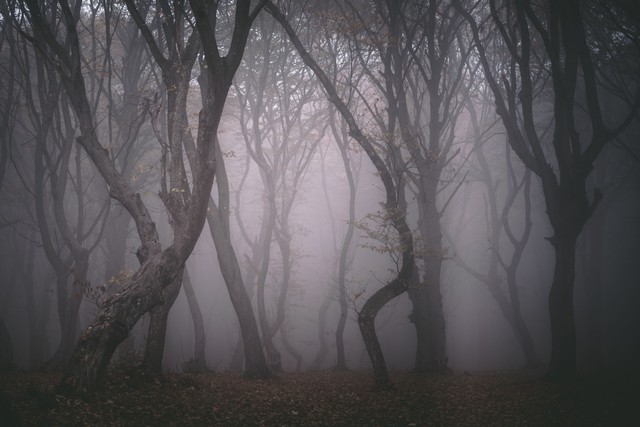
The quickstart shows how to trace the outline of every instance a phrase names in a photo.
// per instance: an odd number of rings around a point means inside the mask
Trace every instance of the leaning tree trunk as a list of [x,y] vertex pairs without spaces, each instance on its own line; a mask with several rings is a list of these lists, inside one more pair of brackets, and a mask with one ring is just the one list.
[[124,289],[105,302],[103,308],[94,323],[83,332],[70,362],[70,366],[60,384],[60,391],[64,393],[99,389],[103,383],[106,368],[114,352],[143,314],[162,302],[159,290],[170,285],[183,267],[183,260],[171,246],[166,249],[150,257],[134,275]]
[[222,220],[217,208],[211,199],[210,204],[210,210],[207,215],[209,227],[214,243],[221,271],[227,287],[231,301],[237,315],[242,336],[245,359],[244,375],[248,377],[270,377],[270,371],[267,365],[262,348],[258,327],[249,296],[244,286],[238,261],[229,237],[222,229]]

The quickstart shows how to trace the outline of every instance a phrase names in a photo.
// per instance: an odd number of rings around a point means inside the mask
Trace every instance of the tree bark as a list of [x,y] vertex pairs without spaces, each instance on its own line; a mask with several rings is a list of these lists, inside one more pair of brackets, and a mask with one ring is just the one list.
[[206,339],[203,319],[199,304],[188,272],[185,268],[183,275],[183,280],[182,284],[186,295],[194,327],[194,353],[192,358],[183,364],[183,370],[189,372],[202,372],[207,371],[207,367],[205,357],[205,351]]
[[577,372],[576,363],[576,332],[574,315],[573,292],[575,273],[575,254],[576,238],[570,235],[560,237],[553,243],[556,250],[554,274],[548,300],[551,326],[552,352],[547,374],[549,378],[561,380],[574,377]]
[[178,296],[183,280],[183,273],[184,269],[182,269],[168,286],[161,291],[162,304],[153,307],[150,313],[150,319],[144,353],[143,366],[146,371],[150,373],[158,376],[162,374],[162,366],[167,328],[167,322],[170,310]]
[[218,164],[217,184],[221,207],[217,206],[211,197],[209,201],[209,209],[207,213],[207,222],[216,249],[216,253],[223,277],[233,306],[239,321],[243,344],[245,365],[243,374],[248,377],[266,378],[272,375],[264,355],[258,327],[249,296],[245,287],[237,257],[231,241],[229,225],[229,203],[228,198],[229,192],[222,154],[218,145],[216,149],[216,157]]
[[83,332],[73,354],[69,367],[59,386],[59,390],[64,393],[80,392],[94,390],[102,387],[107,366],[116,348],[125,338],[143,314],[162,303],[162,296],[157,291],[169,286],[175,279],[184,262],[171,246],[163,251],[149,258],[134,275],[125,287],[104,303],[103,308],[95,321]]

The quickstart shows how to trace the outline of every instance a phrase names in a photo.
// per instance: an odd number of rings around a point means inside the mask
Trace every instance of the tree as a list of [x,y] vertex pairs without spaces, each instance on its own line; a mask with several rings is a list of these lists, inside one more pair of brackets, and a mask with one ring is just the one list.
[[[456,263],[485,286],[497,304],[501,313],[513,331],[524,355],[526,368],[536,368],[539,364],[530,331],[523,317],[517,275],[518,270],[532,230],[531,183],[531,171],[525,168],[524,172],[517,171],[513,163],[513,154],[508,144],[504,144],[504,158],[506,166],[506,179],[497,178],[495,171],[496,165],[489,163],[485,151],[491,140],[486,134],[493,128],[489,125],[483,133],[481,120],[486,123],[495,121],[492,114],[488,114],[486,104],[480,107],[483,117],[479,118],[475,103],[468,101],[468,109],[473,131],[475,156],[477,160],[477,173],[479,182],[484,186],[486,219],[487,223],[487,240],[489,244],[489,264],[483,271],[472,266],[459,256],[454,257]],[[518,199],[522,199],[522,212],[515,209]],[[513,219],[519,216],[523,217],[522,223],[512,224]],[[509,248],[505,250],[504,237]]]
[[[367,27],[369,37],[373,38],[382,71],[377,77],[370,67],[368,73],[383,96],[388,107],[386,120],[379,114],[380,131],[399,141],[389,145],[395,149],[389,156],[397,159],[396,174],[403,174],[407,183],[411,185],[418,201],[417,235],[420,243],[417,256],[421,261],[422,277],[414,276],[414,283],[407,289],[413,308],[410,318],[416,329],[417,346],[414,370],[418,372],[445,372],[447,368],[444,315],[442,305],[440,278],[444,253],[440,220],[447,203],[438,206],[438,198],[452,180],[443,181],[446,169],[457,152],[452,152],[457,120],[460,115],[471,85],[467,62],[468,48],[458,33],[462,21],[448,2],[432,1],[426,2],[376,2],[377,22],[382,23],[379,32],[373,27]],[[359,22],[365,25],[365,20],[360,15]]]
[[[549,378],[567,378],[576,374],[576,338],[573,299],[576,241],[585,224],[600,202],[601,194],[597,188],[590,198],[586,192],[586,182],[596,159],[606,144],[628,126],[637,111],[637,104],[628,106],[626,115],[616,123],[605,124],[600,101],[601,91],[605,89],[598,80],[598,70],[594,63],[583,16],[588,13],[590,4],[574,0],[550,1],[538,6],[525,0],[501,2],[480,3],[473,9],[466,9],[456,0],[456,8],[469,23],[475,46],[486,80],[494,96],[497,111],[507,132],[509,143],[522,162],[541,179],[547,213],[553,232],[549,240],[555,250],[555,267],[549,295],[549,311],[551,323],[552,351],[548,374]],[[497,32],[495,38],[509,50],[511,59],[517,66],[517,72],[509,73],[490,61],[488,53],[491,39],[478,23],[487,12]],[[552,98],[552,117],[537,117],[535,107],[543,92],[539,85],[550,91]],[[615,56],[627,43],[627,39],[610,39],[610,52]],[[544,86],[544,82],[534,81],[536,70],[543,70],[550,79],[550,87]],[[554,129],[550,138],[544,137],[542,118]]]
[[[190,2],[197,35],[200,39],[207,67],[201,71],[209,80],[198,122],[198,134],[191,163],[191,182],[187,178],[183,152],[183,138],[179,137],[183,129],[174,129],[176,138],[171,137],[167,149],[167,174],[162,176],[160,198],[167,209],[174,233],[173,243],[163,249],[155,225],[139,194],[134,193],[99,140],[92,107],[88,100],[82,69],[81,52],[77,26],[82,10],[80,1],[72,6],[65,0],[44,11],[41,4],[35,0],[28,0],[22,14],[28,18],[29,26],[23,26],[22,30],[32,43],[54,63],[75,114],[81,134],[77,141],[87,153],[109,187],[111,196],[125,207],[134,220],[141,243],[138,253],[141,266],[128,281],[123,290],[105,302],[97,318],[83,333],[72,357],[70,367],[62,380],[61,389],[67,391],[93,389],[100,386],[108,363],[117,346],[126,338],[128,332],[142,315],[163,302],[160,296],[163,290],[171,285],[180,273],[197,240],[204,223],[215,171],[216,132],[232,79],[241,60],[250,27],[261,7],[251,9],[249,0],[240,0],[236,3],[233,31],[226,55],[222,56],[218,44],[218,36],[214,30],[219,4],[208,6],[197,0]],[[182,48],[181,44],[173,44],[170,49]],[[161,52],[155,52],[156,61],[162,56]],[[198,44],[192,43],[190,47],[195,48]]]
[[358,142],[372,162],[378,173],[385,189],[384,216],[398,233],[401,250],[401,260],[396,277],[379,289],[367,299],[358,315],[358,321],[361,333],[373,368],[376,387],[381,389],[389,388],[391,384],[383,354],[375,329],[375,320],[378,313],[386,303],[406,291],[411,276],[414,268],[413,238],[406,220],[406,214],[403,209],[404,203],[398,196],[403,191],[399,192],[390,171],[370,140],[359,127],[355,118],[345,103],[338,94],[331,80],[305,48],[284,14],[272,2],[267,2],[265,8],[282,26],[304,62],[313,72],[322,85],[329,99],[335,106],[347,123],[350,136]]

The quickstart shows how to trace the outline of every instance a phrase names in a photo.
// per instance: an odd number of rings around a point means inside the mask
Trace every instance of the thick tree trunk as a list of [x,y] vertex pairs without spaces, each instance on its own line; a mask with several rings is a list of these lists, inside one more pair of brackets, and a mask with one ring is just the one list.
[[422,257],[424,268],[424,276],[422,282],[416,272],[408,291],[412,306],[411,320],[416,328],[417,345],[414,372],[419,373],[443,373],[449,371],[447,366],[445,325],[440,284],[440,279],[442,263],[444,256],[442,248],[442,233],[440,227],[440,216],[435,205],[435,197],[437,193],[437,183],[440,179],[426,178],[420,196],[420,225],[419,230],[422,240],[426,246],[425,253]]
[[72,357],[69,367],[59,386],[60,392],[67,393],[94,390],[102,386],[107,366],[116,348],[125,338],[141,316],[162,302],[161,295],[162,289],[170,285],[183,268],[183,261],[171,246],[163,251],[150,257],[124,286],[122,291],[116,294],[106,302],[96,320],[84,331]]
[[[106,255],[105,266],[105,281],[107,284],[105,291],[106,294],[114,294],[116,288],[121,286],[121,278],[125,273],[125,266],[127,249],[126,244],[129,233],[129,226],[131,222],[131,215],[119,206],[112,207],[111,215],[107,227],[109,232],[105,234]],[[135,351],[135,336],[131,333],[128,338],[120,345],[117,351],[119,355],[127,355],[126,357],[133,355]]]
[[550,317],[552,348],[550,363],[548,369],[547,376],[552,379],[565,379],[574,377],[577,371],[576,366],[576,332],[574,314],[573,293],[575,274],[575,256],[576,238],[571,235],[555,235],[554,244],[556,250],[554,274],[548,300]]
[[162,290],[162,304],[153,308],[150,313],[150,320],[146,342],[143,365],[147,372],[157,375],[162,375],[162,364],[166,337],[167,323],[170,310],[178,296],[181,286],[183,277],[183,269],[177,275],[170,285]]

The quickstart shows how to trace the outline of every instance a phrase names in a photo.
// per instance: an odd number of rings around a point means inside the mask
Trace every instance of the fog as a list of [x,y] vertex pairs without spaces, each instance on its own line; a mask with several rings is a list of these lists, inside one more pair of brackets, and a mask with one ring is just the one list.
[[[499,371],[547,367],[552,359],[551,289],[558,260],[555,249],[560,227],[550,221],[557,209],[550,205],[574,193],[551,194],[543,185],[544,170],[519,151],[499,114],[478,55],[460,50],[473,45],[469,29],[459,29],[460,41],[451,43],[438,95],[419,72],[435,73],[424,51],[404,49],[407,118],[416,146],[403,131],[401,99],[385,89],[384,76],[397,72],[362,31],[334,28],[341,22],[334,15],[291,8],[299,38],[331,80],[392,179],[397,202],[393,210],[386,204],[390,195],[379,169],[317,77],[303,62],[277,21],[263,11],[255,21],[221,116],[216,139],[220,147],[207,215],[215,212],[228,235],[269,363],[275,364],[265,338],[281,356],[282,371],[333,369],[337,363],[336,331],[340,320],[340,255],[350,225],[354,236],[345,246],[344,280],[347,315],[343,338],[346,367],[355,371],[373,368],[359,322],[365,303],[400,276],[405,290],[385,303],[375,315],[375,329],[389,370],[418,371],[417,298],[410,289],[431,288],[425,303],[429,370],[462,372]],[[2,362],[23,370],[66,367],[82,332],[99,320],[98,314],[135,283],[141,238],[129,210],[80,141],[86,132],[61,77],[17,31],[16,17],[3,16],[1,113],[9,118],[2,128],[2,172],[0,192],[0,317],[6,330]],[[196,197],[196,162],[187,161],[191,144],[200,143],[206,52],[195,56],[188,74],[184,134],[173,135],[168,95],[160,70],[125,7],[109,52],[104,45],[104,11],[81,10],[84,75],[95,132],[110,160],[147,209],[164,249],[180,240],[181,220],[172,193]],[[640,282],[640,164],[638,160],[639,124],[636,107],[631,118],[595,159],[583,187],[576,184],[577,194],[593,207],[576,239],[569,316],[575,319],[578,370],[635,368],[640,354]],[[204,361],[207,369],[218,372],[243,370],[242,331],[221,262],[210,226],[209,215],[185,264],[204,325]],[[198,346],[193,313],[183,284],[174,300],[159,291],[171,288],[165,284],[154,291],[154,306],[142,314],[112,358],[111,365],[142,363],[152,314],[165,304],[169,308],[161,367],[166,372],[186,372]],[[532,106],[543,164],[564,180],[567,176],[553,146],[554,89],[545,76],[535,83],[537,94]],[[604,84],[599,89],[605,122],[618,124],[632,103]],[[575,124],[584,154],[595,126],[585,108],[593,108],[581,88],[574,98]],[[406,242],[395,226],[395,215],[406,221],[413,241],[411,278],[404,276]],[[441,126],[435,136],[429,100],[450,96],[437,110]],[[55,365],[49,363],[63,345],[63,328],[69,328],[73,343]],[[226,12],[218,10],[220,41],[230,36]],[[88,256],[86,279],[78,279],[80,252]],[[496,60],[496,75],[519,71]],[[73,298],[80,302],[77,319],[68,324]],[[109,79],[102,78],[100,58],[109,58]],[[626,76],[629,94],[638,88],[637,77]],[[349,197],[355,197],[354,220],[350,220]],[[51,109],[49,129],[39,120]],[[259,315],[262,302],[266,311],[266,325]],[[524,354],[528,335],[533,353]],[[355,192],[351,193],[348,173],[352,174]],[[344,21],[355,17],[343,9]],[[186,201],[182,213],[196,205]],[[423,60],[427,71],[417,69]]]

